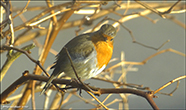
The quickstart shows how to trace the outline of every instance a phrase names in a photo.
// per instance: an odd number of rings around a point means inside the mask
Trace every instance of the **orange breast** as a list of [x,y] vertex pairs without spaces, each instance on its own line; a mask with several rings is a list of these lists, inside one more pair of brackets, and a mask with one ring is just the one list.
[[95,42],[94,41],[95,48],[97,52],[97,60],[98,64],[96,65],[100,68],[99,69],[104,65],[106,66],[109,62],[112,56],[113,50],[113,41],[109,39],[112,39],[112,37],[108,37],[107,35],[107,40],[106,41],[102,40],[99,41],[99,40]]

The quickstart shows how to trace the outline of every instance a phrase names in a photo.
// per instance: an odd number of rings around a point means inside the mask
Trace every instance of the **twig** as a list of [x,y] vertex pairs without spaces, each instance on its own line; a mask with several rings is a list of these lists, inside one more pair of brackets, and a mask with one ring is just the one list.
[[[47,30],[38,30],[40,31],[36,31],[27,35],[21,37],[15,41],[15,46],[21,44],[37,37],[45,35],[47,32]],[[79,19],[80,20],[69,21],[71,22],[66,22],[61,29],[65,29],[81,25],[81,24],[85,24],[85,20]],[[104,10],[101,10],[100,12],[95,15],[91,16],[90,19],[92,21],[99,18],[104,16],[110,12],[108,10],[113,8],[116,5],[112,6]],[[121,22],[125,22],[135,18],[140,17],[139,13],[136,14],[131,14],[124,17],[119,20]],[[152,7],[163,6],[163,8],[158,8],[158,10],[165,10],[167,9],[167,5],[169,5],[172,3],[161,4],[153,3],[149,3],[151,6]],[[141,6],[134,4],[131,3],[128,8],[131,9],[141,8]],[[147,15],[151,13],[151,11],[147,10],[143,10],[145,11],[140,12],[140,14],[144,16],[145,15]],[[117,10],[126,9],[126,4],[124,3],[120,5],[123,7],[121,8],[116,8],[116,12]],[[55,7],[50,9],[50,10],[59,8],[59,6],[62,7],[63,5],[61,4],[62,5],[54,6]],[[16,31],[20,29],[18,25],[17,27],[14,28],[14,31]],[[6,36],[9,32],[10,31],[7,31],[2,35]],[[118,26],[118,23],[114,23],[114,25]],[[40,17],[41,16],[37,16],[35,17],[39,17],[38,19],[40,18]],[[45,11],[43,11],[43,14],[45,14]],[[64,4],[64,5],[68,5],[69,4]],[[24,39],[24,41],[21,40]],[[182,13],[184,12],[179,12]],[[21,42],[18,41],[23,41]],[[182,4],[181,6],[183,6]],[[178,9],[180,9],[179,7]]]
[[65,92],[62,92],[61,95],[62,98],[61,99],[60,104],[58,108],[58,110],[60,110],[60,109],[63,104]]
[[33,79],[33,81],[31,91],[32,97],[31,98],[32,110],[36,110],[35,99],[35,84]]
[[[28,45],[22,48],[23,49],[19,49],[17,50],[22,50],[17,52],[16,52],[10,55],[12,56],[9,56],[8,54],[7,59],[4,64],[0,71],[1,78],[0,81],[1,82],[6,73],[12,64],[23,52],[23,51],[26,52],[27,54],[29,53],[25,51],[27,51],[35,47],[35,45],[32,44]],[[10,50],[14,48],[15,47],[10,47],[5,45],[2,47],[0,47],[0,50],[5,49],[6,49]]]
[[186,25],[182,22],[178,20],[173,16],[166,15],[166,18],[172,21],[186,30]]
[[11,14],[9,15],[9,19],[11,22],[9,25],[11,32],[11,37],[10,46],[13,46],[14,42],[14,33],[13,22]]
[[115,89],[117,88],[114,89],[99,89],[100,94],[115,93],[129,93],[137,95],[142,97],[146,99],[152,107],[153,109],[158,110],[159,110],[158,106],[156,104],[153,100],[152,98],[157,97],[155,96],[150,92],[145,92],[133,89],[123,88]]
[[[116,99],[116,98],[107,104],[105,105],[108,106],[109,106],[117,102],[121,102],[123,100],[121,99]],[[123,110],[127,110],[129,109],[125,109]]]
[[164,18],[159,12],[159,11],[155,9],[144,3],[139,0],[135,0],[136,2],[143,6],[147,9],[148,9],[157,14]]
[[171,12],[173,9],[181,0],[178,0],[177,2],[170,7],[167,11],[161,12],[159,13],[163,14],[166,14],[171,13]]
[[28,6],[30,2],[30,0],[28,0],[28,1],[26,5],[22,10],[23,11],[21,11],[16,15],[13,17],[12,16],[13,20],[15,18],[26,11],[26,9]]
[[156,56],[163,53],[168,52],[172,52],[182,56],[186,57],[186,55],[185,54],[173,49],[169,48],[170,49],[167,49],[159,51],[156,53],[150,56],[141,62],[135,62],[123,61],[107,69],[106,71],[109,71],[115,68],[120,66],[124,63],[125,64],[138,65],[143,65],[147,63],[147,61]]
[[[169,93],[157,92],[158,94],[169,95],[167,96],[172,96],[174,92],[178,89],[180,81],[177,81],[177,84],[174,90]],[[153,92],[155,90],[148,90]]]
[[159,19],[154,20],[149,17],[148,17],[144,15],[141,15],[139,12],[139,15],[145,18],[155,24]]
[[[61,93],[57,92],[56,93],[53,100],[52,99],[52,103],[51,103],[49,108],[47,108],[51,110],[52,109],[57,109],[59,104],[58,104],[61,99],[62,101],[63,97],[62,98]],[[45,108],[46,108],[46,107],[45,106]]]
[[65,9],[60,11],[55,12],[55,13],[48,16],[35,22],[30,24],[26,24],[26,26],[34,26],[38,25],[38,24],[43,22],[44,21],[48,20],[48,19],[53,17],[57,15],[63,13],[61,12],[65,12],[71,10],[71,8],[67,8],[69,9]]
[[[46,0],[46,2],[49,8],[53,7],[53,4],[50,3],[50,0]],[[54,17],[53,15],[52,20],[54,23],[57,23],[57,19],[55,15]],[[54,14],[56,12],[53,10],[51,10],[51,14]]]
[[123,15],[127,15],[126,14],[129,8],[130,4],[130,0],[127,0],[127,3],[125,13],[124,11]]
[[176,87],[173,91],[168,94],[170,95],[171,97],[173,93],[178,89],[180,81],[177,81],[177,83]]
[[99,100],[90,92],[88,91],[86,91],[89,95],[93,97],[100,105],[101,103],[101,106],[105,108],[107,110],[109,109]]
[[94,100],[88,100],[76,94],[76,92],[71,94],[73,94],[73,95],[79,98],[86,103],[90,104],[96,107],[99,107],[99,105],[92,102]]
[[[6,7],[2,1],[1,0],[0,4],[5,10],[6,11],[6,15],[5,20],[0,23],[0,26],[3,30],[7,25],[7,23],[10,23],[9,15],[10,15],[9,5],[9,1],[4,2],[6,3]],[[2,12],[1,11],[1,13],[2,13]],[[3,16],[2,17],[3,19]]]
[[[48,77],[38,75],[30,74],[29,75],[28,71],[25,71],[21,77],[11,85],[4,91],[3,91],[1,95],[0,93],[1,101],[0,99],[0,104],[6,103],[6,98],[12,94],[17,89],[28,80],[35,80],[44,81],[48,81]],[[154,92],[146,92],[138,90],[125,88],[117,88],[119,89],[115,88],[106,89],[100,88],[94,88],[94,90],[97,90],[98,94],[108,94],[113,93],[117,94],[122,93],[129,93],[133,94],[146,98],[146,99],[151,105],[154,109],[158,109],[157,105],[156,105],[152,99],[153,98],[157,96],[154,96]],[[52,83],[57,84],[69,84],[74,87],[78,87],[79,85],[74,81],[62,79],[54,79]],[[186,77],[186,76],[182,77],[176,79],[178,80],[174,80],[177,81]],[[87,90],[87,89],[83,87],[82,89]]]
[[161,12],[151,7],[145,3],[144,3],[139,0],[135,0],[136,2],[143,6],[147,9],[148,9],[157,14],[163,18],[165,19],[166,17],[165,18],[164,14],[168,14],[171,13],[172,9],[182,0],[179,0],[168,9],[167,11]]
[[56,12],[48,16],[37,21],[30,24],[31,23],[26,23],[26,26],[35,26],[49,19],[50,19],[50,18],[62,13],[63,12],[67,12],[71,10],[76,10],[89,6],[89,5],[85,6],[82,6],[71,8],[64,9]]
[[141,87],[144,85],[140,85],[129,83],[120,82],[116,81],[108,80],[101,78],[96,77],[98,78],[96,78],[92,77],[94,78],[90,78],[93,79],[103,81],[110,83],[117,84],[119,86],[123,86],[123,85],[134,88],[143,90],[147,90],[149,88],[147,87]]
[[163,43],[160,47],[156,48],[151,46],[146,45],[135,40],[135,36],[134,38],[132,31],[122,24],[123,23],[118,20],[116,20],[112,18],[106,18],[106,17],[102,20],[111,20],[119,23],[122,27],[128,31],[132,38],[133,42],[134,43],[138,44],[147,48],[150,48],[158,51],[158,50],[164,46],[165,44],[169,42],[169,40]]
[[[53,24],[53,28],[50,34],[50,36],[48,44],[44,50],[43,54],[41,54],[43,55],[39,57],[42,58],[41,63],[41,65],[44,65],[44,63],[51,47],[54,41],[60,30],[64,24],[74,12],[76,10],[73,8],[80,6],[80,3],[76,3],[72,5],[71,8],[73,10],[70,10],[64,13],[62,17],[61,15],[61,19],[60,17],[58,21],[54,26]],[[25,106],[26,103],[29,99],[31,93],[29,89],[32,84],[31,83],[30,81],[27,86],[27,88],[24,93],[25,94],[19,101],[19,102],[17,106]],[[36,66],[34,73],[35,75],[35,73],[38,74],[38,75],[42,73],[42,72],[39,66]],[[42,16],[44,15],[39,15]],[[29,22],[31,23],[30,20]]]
[[[12,49],[22,53],[26,55],[30,60],[38,65],[43,71],[47,76],[50,76],[41,65],[39,61],[37,61],[31,57],[27,51],[14,47],[12,47],[4,45],[4,46],[0,48],[0,49],[4,49],[2,50],[6,49],[11,50]],[[33,45],[33,44],[32,43],[32,45]]]
[[157,51],[159,51],[159,49],[163,47],[166,43],[170,42],[170,40],[167,40],[167,41],[163,43],[160,47],[157,48]]
[[114,94],[108,94],[106,98],[101,102],[104,103]]
[[[26,25],[24,24],[29,24],[37,20],[48,13],[52,10],[67,6],[68,6],[72,3],[70,2],[66,2],[68,3],[61,4],[48,9],[48,8],[39,14],[28,21],[27,22],[20,25],[14,28],[14,31],[17,31],[25,28]],[[10,32],[8,29],[4,34],[4,36],[8,36],[6,35],[10,33]]]
[[[127,79],[126,76],[127,72],[125,68],[125,66],[123,63],[121,66],[122,69],[122,73],[119,79],[118,80],[118,81],[122,80],[123,83],[127,83]],[[124,105],[125,110],[129,110],[128,96],[127,94],[119,94],[121,97],[122,98],[122,102],[123,102],[125,106]],[[125,61],[125,55],[123,51],[121,53],[121,61]],[[125,85],[123,85],[123,88],[127,88],[127,86]],[[120,80],[120,78],[121,78],[121,79]],[[114,86],[115,86],[115,85],[114,84]]]
[[181,76],[172,80],[165,84],[161,87],[154,91],[153,94],[155,94],[161,90],[165,88],[171,84],[182,79],[185,79],[186,77],[186,75],[182,76]]
[[[93,92],[90,88],[83,83],[78,75],[78,73],[77,73],[72,60],[67,48],[65,47],[63,48],[67,51],[66,52],[71,64],[71,66],[76,76],[76,77],[80,83],[90,91]],[[81,95],[81,91],[80,89],[80,93]]]

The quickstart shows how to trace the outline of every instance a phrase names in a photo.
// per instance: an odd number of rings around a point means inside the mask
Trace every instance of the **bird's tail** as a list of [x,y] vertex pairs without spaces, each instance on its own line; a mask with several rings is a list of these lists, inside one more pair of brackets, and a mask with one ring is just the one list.
[[54,80],[56,76],[55,75],[51,75],[49,79],[42,90],[40,94],[41,95],[47,90],[53,80],[53,78]]

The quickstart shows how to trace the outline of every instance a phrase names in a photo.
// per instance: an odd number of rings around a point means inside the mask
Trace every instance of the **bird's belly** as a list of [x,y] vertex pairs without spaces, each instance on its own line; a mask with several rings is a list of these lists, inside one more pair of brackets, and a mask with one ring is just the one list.
[[[92,59],[88,61],[87,60],[85,64],[84,62],[79,63],[81,62],[76,63],[74,62],[75,71],[77,72],[79,78],[80,77],[82,79],[88,79],[97,75],[103,71],[105,69],[106,65],[105,65],[100,68],[97,67],[97,60],[93,59]],[[66,75],[72,78],[76,78],[75,72],[74,71],[72,67],[67,67],[69,68],[64,70],[64,71]]]

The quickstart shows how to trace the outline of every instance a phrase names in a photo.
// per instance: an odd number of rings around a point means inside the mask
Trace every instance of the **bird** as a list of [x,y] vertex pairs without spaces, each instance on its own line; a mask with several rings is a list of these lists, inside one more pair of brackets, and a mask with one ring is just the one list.
[[50,88],[51,83],[57,76],[63,72],[68,76],[72,78],[76,78],[76,75],[71,65],[71,63],[69,57],[65,48],[67,49],[74,67],[78,76],[82,79],[89,79],[97,75],[103,71],[109,62],[112,56],[113,50],[113,42],[117,32],[115,28],[110,24],[105,24],[101,26],[101,27],[98,31],[82,34],[75,37],[66,44],[56,56],[56,60],[51,68],[52,69],[54,69],[49,79],[42,90],[40,94],[41,95],[46,91],[49,86]]

